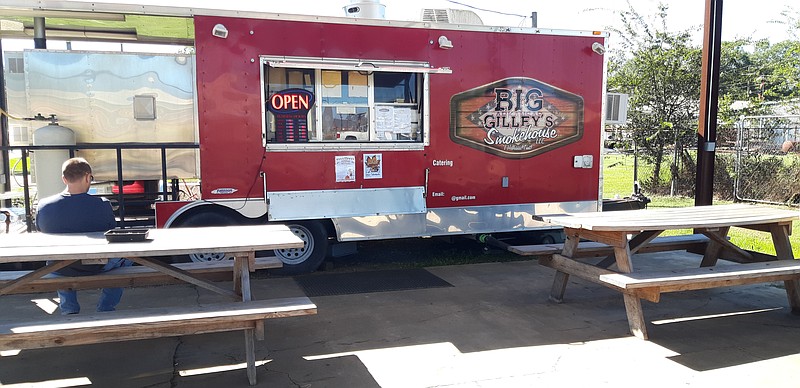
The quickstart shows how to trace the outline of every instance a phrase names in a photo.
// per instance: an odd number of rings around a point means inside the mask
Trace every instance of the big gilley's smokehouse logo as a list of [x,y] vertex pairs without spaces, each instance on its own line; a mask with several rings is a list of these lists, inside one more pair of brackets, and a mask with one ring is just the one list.
[[583,134],[584,103],[582,97],[530,78],[516,77],[501,80],[454,95],[451,99],[450,136],[454,142],[502,157],[513,159],[528,158],[579,140]]

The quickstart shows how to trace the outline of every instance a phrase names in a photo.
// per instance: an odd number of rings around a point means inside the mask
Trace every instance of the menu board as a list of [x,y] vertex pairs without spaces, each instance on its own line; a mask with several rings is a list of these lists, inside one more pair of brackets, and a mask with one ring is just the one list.
[[379,106],[375,108],[376,130],[379,138],[389,140],[394,133],[405,134],[411,134],[412,130],[412,122],[416,121],[416,112],[414,108],[410,107]]

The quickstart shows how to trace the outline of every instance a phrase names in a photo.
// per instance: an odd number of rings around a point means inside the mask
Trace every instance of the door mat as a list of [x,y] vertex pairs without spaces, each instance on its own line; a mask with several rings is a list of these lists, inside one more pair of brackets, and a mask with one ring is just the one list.
[[327,274],[317,274],[298,276],[293,278],[309,297],[354,294],[419,289],[443,287],[453,287],[450,283],[421,268],[405,269]]

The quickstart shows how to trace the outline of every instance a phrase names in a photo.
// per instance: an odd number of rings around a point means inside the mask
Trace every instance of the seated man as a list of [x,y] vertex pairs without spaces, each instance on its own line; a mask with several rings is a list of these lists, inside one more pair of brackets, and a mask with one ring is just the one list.
[[[106,198],[92,196],[88,194],[93,179],[91,166],[84,158],[71,158],[62,164],[62,179],[66,186],[63,192],[39,201],[36,219],[37,229],[45,233],[74,233],[103,232],[116,227],[116,222],[110,202]],[[83,276],[107,271],[113,268],[133,265],[130,261],[123,259],[109,259],[106,265],[85,265],[78,262],[53,273],[62,276]],[[80,310],[76,291],[69,289],[58,290],[59,302],[62,315],[77,314]],[[102,290],[101,296],[97,306],[97,311],[114,311],[122,296],[123,288],[107,288]]]

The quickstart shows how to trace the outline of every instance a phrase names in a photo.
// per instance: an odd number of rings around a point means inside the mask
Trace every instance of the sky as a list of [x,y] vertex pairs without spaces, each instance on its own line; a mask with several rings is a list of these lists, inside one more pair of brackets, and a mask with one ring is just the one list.
[[[386,19],[419,20],[421,8],[449,8],[470,9],[460,3],[479,8],[511,14],[528,16],[533,12],[537,12],[539,27],[557,29],[602,30],[615,23],[617,18],[613,11],[627,8],[627,0],[562,0],[558,1],[480,0],[381,0],[382,4],[386,5]],[[780,41],[788,37],[783,26],[768,21],[782,18],[780,13],[797,0],[729,0],[724,2],[722,34],[725,40],[750,36]],[[704,20],[705,0],[675,0],[663,2],[669,6],[668,21],[670,29],[676,31],[692,27],[701,28]],[[294,2],[258,2],[281,12],[309,13],[307,9],[323,15],[344,16],[343,6],[350,2],[344,1],[318,0],[298,0]],[[487,25],[518,26],[530,26],[531,19],[518,16],[510,16],[473,9]],[[654,12],[659,1],[649,0],[631,0],[636,9],[645,16]],[[795,6],[795,10],[800,11],[800,6]]]
[[[526,0],[380,0],[385,6],[385,18],[395,20],[420,20],[421,8],[444,8],[471,9],[482,19],[485,25],[510,26],[531,26],[531,12],[537,12],[538,28],[585,30],[605,30],[616,23],[618,19],[614,11],[627,8],[627,0],[574,0],[548,1]],[[784,26],[769,21],[782,20],[780,13],[790,7],[796,12],[800,10],[800,5],[792,5],[796,0],[729,0],[724,2],[722,28],[723,40],[732,40],[739,37],[767,38],[774,43],[789,38]],[[214,8],[226,7],[231,9],[330,16],[346,16],[343,7],[351,3],[367,3],[371,0],[295,0],[287,1],[265,0],[226,0],[222,2],[215,0],[133,0],[127,1],[103,0],[109,2],[133,3],[147,5],[165,5],[183,7]],[[697,28],[696,43],[700,46],[704,16],[705,0],[674,0],[663,2],[669,6],[667,22],[671,32],[693,28]],[[659,0],[630,0],[642,15],[653,15]],[[3,44],[6,50],[16,49],[18,45],[11,42]],[[608,43],[613,45],[614,37],[612,33]]]

